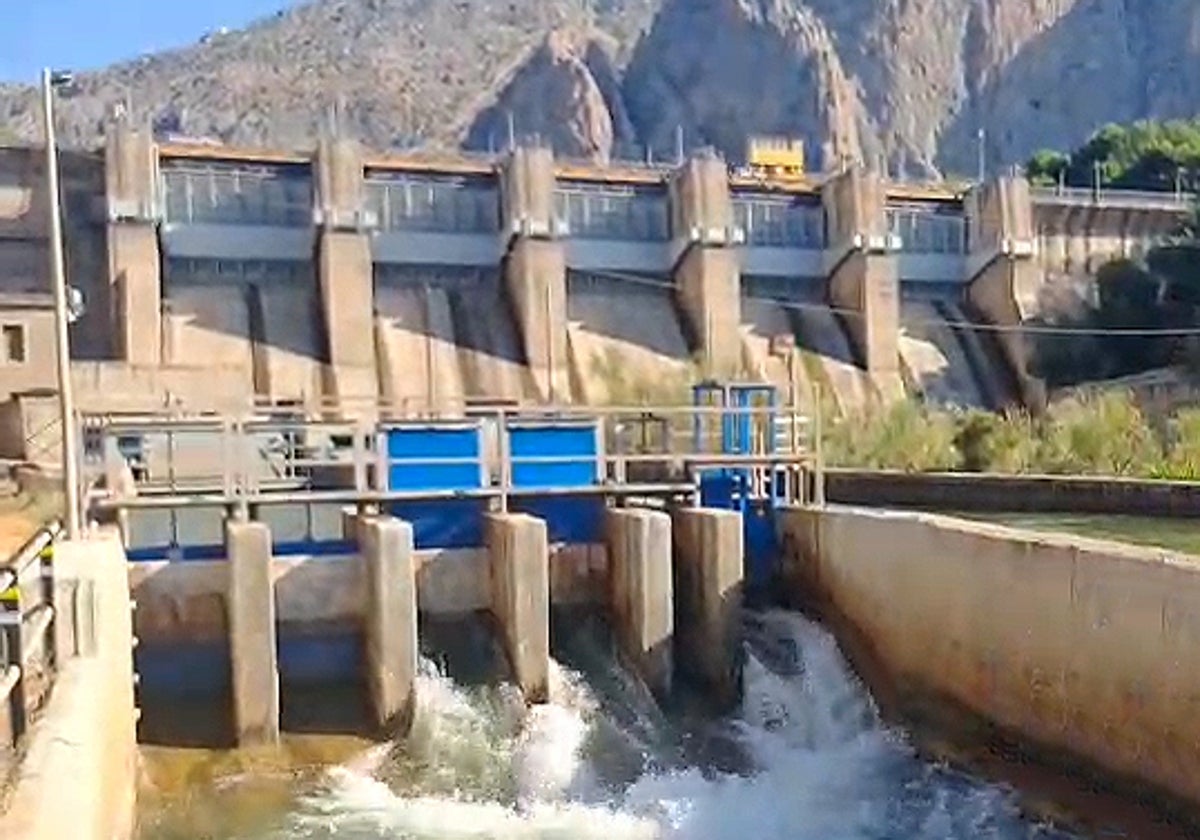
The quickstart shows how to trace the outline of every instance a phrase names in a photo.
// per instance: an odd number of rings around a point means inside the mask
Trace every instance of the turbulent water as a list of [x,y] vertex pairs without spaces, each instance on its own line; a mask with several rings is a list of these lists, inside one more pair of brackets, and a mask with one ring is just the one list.
[[[423,661],[413,733],[404,744],[374,746],[335,768],[290,776],[273,812],[218,829],[189,830],[187,809],[166,807],[144,819],[142,840],[196,836],[265,840],[306,837],[313,840],[521,838],[621,840],[625,838],[685,838],[699,840],[834,840],[838,838],[1014,838],[1064,836],[1020,817],[1013,794],[916,758],[902,735],[882,726],[869,696],[851,673],[828,632],[795,614],[770,612],[746,616],[747,657],[744,704],[737,715],[715,722],[661,714],[642,688],[596,646],[576,639],[558,654],[552,678],[552,702],[526,711],[511,687],[468,687],[455,683],[429,661]],[[252,778],[234,777],[206,795],[233,801]]]

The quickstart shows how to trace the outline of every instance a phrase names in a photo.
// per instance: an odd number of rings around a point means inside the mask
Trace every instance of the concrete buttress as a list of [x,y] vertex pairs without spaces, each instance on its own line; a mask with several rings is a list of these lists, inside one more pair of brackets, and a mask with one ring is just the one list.
[[231,521],[225,523],[228,577],[227,605],[229,622],[235,738],[240,746],[275,743],[279,736],[280,695],[277,656],[274,590],[271,573],[272,549],[270,530],[264,523]]
[[367,600],[365,620],[367,684],[377,724],[394,734],[402,733],[411,723],[414,684],[417,668],[417,609],[413,530],[411,524],[391,517],[366,518],[361,525],[361,551],[365,567]]
[[675,606],[675,655],[680,675],[704,689],[716,709],[727,712],[741,700],[744,654],[741,646],[740,631],[744,561],[742,520],[740,515],[732,511],[691,508],[677,510],[673,515],[673,579]]
[[499,625],[513,674],[527,703],[546,703],[549,698],[549,579],[548,533],[545,521],[525,514],[491,514],[486,521],[486,538],[489,557],[492,612]]
[[670,695],[673,669],[672,640],[674,629],[671,541],[671,519],[666,513],[641,509],[615,509],[607,512],[606,530],[609,558],[609,602],[618,643],[623,655],[656,696],[663,698]]

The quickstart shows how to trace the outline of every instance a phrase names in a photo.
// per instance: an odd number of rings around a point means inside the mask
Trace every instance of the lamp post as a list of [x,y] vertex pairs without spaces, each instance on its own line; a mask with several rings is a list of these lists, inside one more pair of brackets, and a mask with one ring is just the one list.
[[62,468],[66,531],[68,539],[78,539],[80,535],[80,515],[77,446],[70,368],[67,289],[65,280],[64,251],[61,215],[58,160],[54,125],[53,100],[55,88],[66,86],[72,81],[71,74],[44,69],[42,78],[43,112],[49,206],[51,268],[56,344],[56,367],[62,440]]
[[978,180],[981,185],[986,181],[987,160],[986,155],[986,130],[982,127],[977,130],[977,151]]

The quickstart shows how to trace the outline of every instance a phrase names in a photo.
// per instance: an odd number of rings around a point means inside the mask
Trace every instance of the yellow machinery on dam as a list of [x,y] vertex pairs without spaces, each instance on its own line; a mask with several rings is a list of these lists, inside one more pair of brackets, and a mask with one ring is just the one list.
[[[836,173],[803,172],[801,145],[754,144],[755,173],[731,173],[723,161],[702,151],[669,166],[619,161],[607,166],[556,160],[547,148],[521,147],[494,156],[433,153],[375,154],[346,138],[323,137],[312,150],[286,151],[156,142],[148,129],[116,121],[104,149],[63,160],[68,267],[88,306],[71,330],[78,399],[87,408],[247,402],[373,404],[383,401],[451,415],[478,401],[606,403],[679,397],[696,374],[742,378],[790,388],[789,369],[798,370],[805,392],[818,385],[843,413],[908,396],[994,408],[1030,400],[1031,388],[1020,334],[1007,329],[1034,315],[1045,273],[1038,256],[1061,215],[1107,218],[1104,204],[1068,207],[1070,195],[1047,199],[1016,177],[976,186],[894,183],[859,167]],[[53,385],[52,313],[38,250],[45,241],[42,189],[31,149],[0,150],[0,311],[13,363],[0,366],[0,391],[6,396],[7,456],[52,459],[54,440],[45,440],[41,390]],[[1148,238],[1176,223],[1179,208],[1156,205],[1133,211],[1125,203],[1121,214],[1142,213],[1135,229]],[[794,338],[793,362],[770,352],[784,333]]]

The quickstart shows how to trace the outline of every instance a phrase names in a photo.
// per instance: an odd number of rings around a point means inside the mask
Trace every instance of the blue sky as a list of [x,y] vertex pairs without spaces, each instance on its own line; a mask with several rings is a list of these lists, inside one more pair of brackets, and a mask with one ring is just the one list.
[[204,33],[224,26],[234,28],[297,3],[292,0],[0,0],[0,31],[5,31],[4,47],[0,52],[0,80],[34,82],[43,66],[93,69],[140,54],[194,43]]

